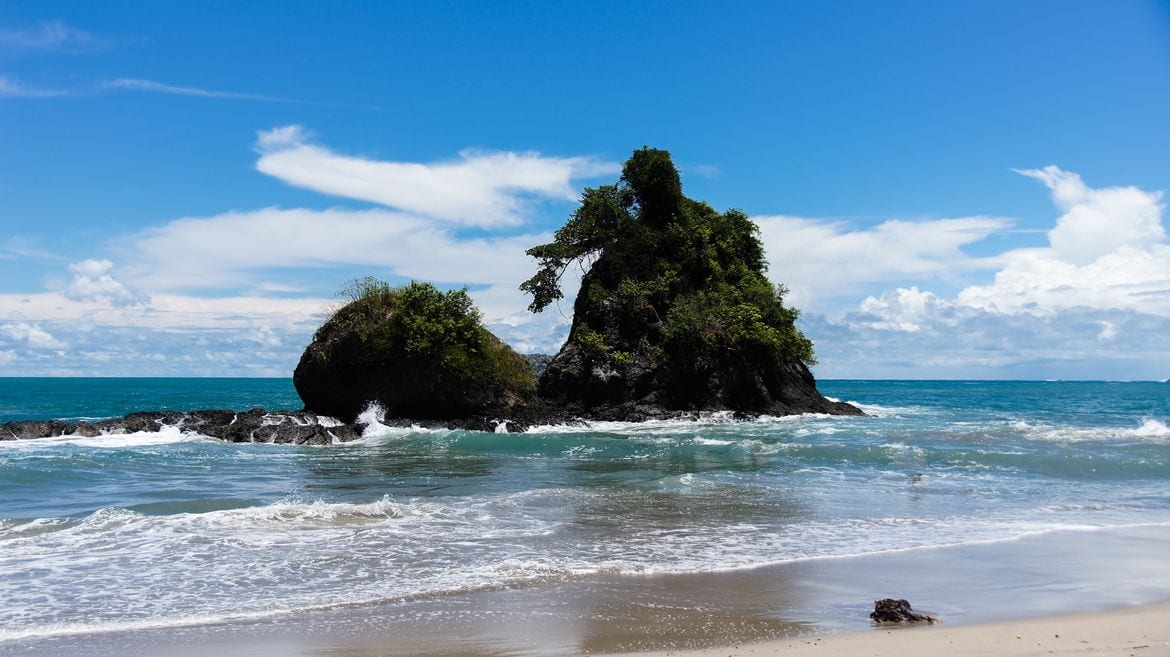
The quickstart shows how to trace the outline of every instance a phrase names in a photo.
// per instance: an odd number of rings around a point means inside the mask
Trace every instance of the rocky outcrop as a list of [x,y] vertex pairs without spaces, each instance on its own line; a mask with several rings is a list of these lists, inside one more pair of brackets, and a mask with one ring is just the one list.
[[744,413],[782,415],[809,413],[861,415],[860,409],[822,397],[807,364],[813,362],[812,342],[794,324],[800,313],[784,303],[785,289],[766,278],[767,263],[756,225],[741,210],[717,211],[705,203],[684,197],[679,176],[668,152],[643,147],[626,162],[619,183],[585,190],[581,206],[550,242],[527,251],[540,261],[540,270],[520,287],[534,296],[530,310],[539,311],[563,296],[558,284],[570,266],[588,267],[575,298],[572,326],[567,341],[540,378],[539,395],[548,405],[588,418],[634,421],[684,412],[730,410]]
[[883,624],[922,623],[931,624],[942,622],[932,614],[913,611],[908,601],[904,599],[883,599],[874,602],[875,607],[870,616],[874,623]]
[[296,411],[270,412],[258,408],[243,412],[227,410],[199,410],[188,412],[147,412],[133,413],[122,418],[95,422],[29,421],[0,424],[0,440],[16,440],[65,436],[86,437],[159,431],[167,427],[175,427],[181,430],[231,442],[302,444],[319,445],[350,441],[360,437],[364,427],[360,425],[344,424],[309,413]]
[[371,401],[381,406],[388,417],[421,420],[465,421],[475,418],[508,416],[522,412],[521,408],[535,402],[535,380],[526,360],[484,328],[465,291],[441,292],[427,283],[414,283],[397,288],[368,278],[350,301],[321,326],[303,354],[294,373],[293,382],[308,411],[352,422]]
[[374,419],[371,415],[351,423],[343,423],[331,418],[304,411],[268,411],[258,408],[242,412],[227,410],[199,410],[187,412],[151,412],[133,413],[122,418],[90,422],[68,422],[57,420],[19,421],[0,424],[0,441],[61,437],[89,437],[159,431],[168,427],[174,427],[182,431],[235,443],[268,443],[302,445],[324,445],[348,442],[362,438],[372,420],[391,428],[458,429],[491,432],[521,432],[532,426],[543,424],[574,424],[580,421],[536,404],[516,409],[516,413],[507,416],[489,415],[474,415],[450,420],[391,418]]

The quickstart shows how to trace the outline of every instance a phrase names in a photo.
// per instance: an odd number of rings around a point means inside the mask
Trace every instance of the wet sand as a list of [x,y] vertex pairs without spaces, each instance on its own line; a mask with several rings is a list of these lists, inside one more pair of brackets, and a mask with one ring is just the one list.
[[764,657],[780,655],[831,655],[835,657],[936,657],[940,655],[1002,657],[1068,657],[1084,655],[1100,655],[1122,657],[1165,657],[1170,654],[1170,602],[1089,614],[1074,614],[952,628],[940,625],[885,629],[709,648],[690,651],[667,651],[627,653],[641,657]]

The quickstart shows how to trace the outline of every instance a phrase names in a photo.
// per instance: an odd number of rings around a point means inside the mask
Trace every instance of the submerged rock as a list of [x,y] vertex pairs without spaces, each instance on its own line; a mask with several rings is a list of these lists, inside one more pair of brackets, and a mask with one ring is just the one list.
[[874,602],[875,609],[869,616],[876,623],[923,623],[932,624],[941,622],[936,616],[927,613],[915,612],[908,601],[904,599],[883,599]]

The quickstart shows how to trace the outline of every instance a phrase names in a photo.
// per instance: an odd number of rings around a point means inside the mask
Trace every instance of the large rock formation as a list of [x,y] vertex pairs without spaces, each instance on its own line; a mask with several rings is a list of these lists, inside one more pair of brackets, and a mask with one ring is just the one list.
[[532,311],[539,311],[562,296],[558,281],[570,265],[591,263],[575,300],[573,322],[567,342],[540,378],[539,394],[549,405],[589,418],[636,420],[673,414],[679,411],[722,410],[785,415],[810,412],[860,415],[859,409],[820,396],[807,363],[813,362],[812,343],[794,325],[799,312],[783,303],[784,288],[769,283],[757,226],[741,211],[718,212],[706,204],[685,197],[669,153],[643,147],[626,162],[619,183],[584,191],[582,204],[552,242],[527,251],[541,262],[541,270],[521,287],[533,295]]
[[322,325],[306,349],[294,373],[294,384],[308,411],[352,422],[370,402],[379,404],[389,418],[450,419],[495,415],[502,419],[534,401],[536,384],[527,361],[484,328],[465,290],[441,292],[426,282],[396,287],[371,279],[355,282],[348,294],[352,300]]

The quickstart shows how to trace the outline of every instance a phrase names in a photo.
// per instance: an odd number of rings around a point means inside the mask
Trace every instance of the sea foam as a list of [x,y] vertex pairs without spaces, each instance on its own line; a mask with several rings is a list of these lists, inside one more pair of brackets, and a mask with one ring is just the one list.
[[184,431],[180,426],[164,425],[154,432],[110,433],[90,437],[69,435],[36,439],[0,441],[0,449],[30,449],[43,450],[65,445],[105,449],[126,449],[189,442],[205,442],[215,440],[194,432]]

